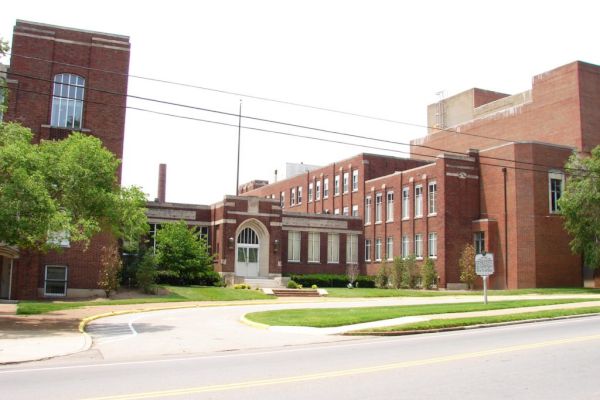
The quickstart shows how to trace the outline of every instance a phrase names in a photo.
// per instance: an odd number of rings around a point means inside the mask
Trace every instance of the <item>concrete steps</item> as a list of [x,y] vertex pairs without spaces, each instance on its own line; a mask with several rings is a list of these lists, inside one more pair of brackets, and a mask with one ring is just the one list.
[[281,286],[281,281],[280,279],[276,280],[274,279],[260,278],[245,278],[243,282],[249,285],[253,288],[280,288]]
[[282,297],[317,297],[321,296],[320,290],[314,289],[285,289],[272,289],[273,296]]

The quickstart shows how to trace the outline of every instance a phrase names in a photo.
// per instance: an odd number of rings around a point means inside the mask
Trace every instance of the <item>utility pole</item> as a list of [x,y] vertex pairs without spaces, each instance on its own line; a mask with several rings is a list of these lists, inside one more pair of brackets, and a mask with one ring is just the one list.
[[239,194],[239,183],[240,161],[240,151],[241,129],[242,107],[242,100],[240,99],[239,109],[238,130],[238,137],[237,158],[237,166],[236,187],[236,196],[240,195]]

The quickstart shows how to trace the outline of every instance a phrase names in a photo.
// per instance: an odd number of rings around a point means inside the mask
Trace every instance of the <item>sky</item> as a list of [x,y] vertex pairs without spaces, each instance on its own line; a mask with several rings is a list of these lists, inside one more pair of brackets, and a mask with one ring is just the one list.
[[[599,64],[597,19],[600,3],[582,0],[560,1],[394,1],[264,1],[260,0],[180,1],[39,1],[21,0],[4,4],[0,19],[0,37],[11,41],[14,22],[19,19],[130,36],[131,46],[130,75],[183,83],[188,87],[130,77],[127,93],[227,113],[231,115],[129,99],[128,106],[234,125],[229,126],[127,109],[122,184],[141,186],[151,200],[157,196],[158,163],[167,163],[167,202],[213,204],[236,190],[238,115],[241,102],[243,116],[286,123],[278,124],[242,118],[239,183],[261,178],[272,182],[276,168],[280,179],[284,176],[286,162],[324,165],[364,152],[408,157],[407,146],[337,135],[290,124],[403,143],[426,134],[426,106],[437,101],[441,90],[447,97],[474,87],[512,94],[529,90],[533,76],[577,60]],[[347,142],[352,145],[288,136],[283,133]],[[315,108],[335,110],[379,118],[364,118]],[[277,131],[278,135],[249,128]]]

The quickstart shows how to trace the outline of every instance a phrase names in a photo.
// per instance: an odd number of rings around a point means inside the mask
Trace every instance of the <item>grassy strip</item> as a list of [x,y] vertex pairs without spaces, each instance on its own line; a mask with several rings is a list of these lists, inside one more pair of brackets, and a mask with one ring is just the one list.
[[396,326],[377,328],[352,332],[352,334],[390,332],[398,332],[427,330],[460,327],[508,322],[560,317],[576,315],[600,313],[600,307],[582,307],[584,308],[566,309],[550,310],[517,314],[493,316],[463,318],[449,319],[441,319],[412,323]]
[[320,327],[333,327],[410,316],[492,310],[560,304],[588,301],[590,299],[549,299],[547,300],[520,300],[491,302],[487,304],[476,303],[435,304],[421,305],[374,307],[313,309],[282,310],[251,313],[246,315],[247,319],[255,322],[273,326],[297,326]]
[[[424,290],[398,289],[359,288],[350,289],[343,288],[326,288],[330,297],[351,298],[374,297],[428,297],[449,296],[472,295],[483,295],[483,291],[446,291]],[[600,289],[586,288],[539,288],[535,289],[499,290],[492,290],[488,291],[488,295],[526,295],[530,294],[549,295],[589,294],[600,294]]]
[[69,309],[93,306],[156,303],[195,301],[229,301],[263,299],[272,299],[275,297],[264,295],[262,291],[250,290],[239,290],[227,288],[215,287],[200,287],[196,286],[186,287],[165,286],[164,289],[168,290],[169,294],[162,296],[154,296],[126,299],[116,299],[112,300],[108,299],[84,301],[22,301],[17,304],[17,314],[27,315],[38,314]]

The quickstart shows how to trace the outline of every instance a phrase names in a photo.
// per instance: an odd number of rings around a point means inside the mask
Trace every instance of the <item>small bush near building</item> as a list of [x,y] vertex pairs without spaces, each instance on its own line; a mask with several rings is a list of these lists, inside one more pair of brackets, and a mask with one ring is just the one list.
[[404,283],[406,272],[406,267],[403,258],[399,257],[395,257],[389,276],[389,285],[395,289],[399,289],[403,287],[408,287]]
[[156,280],[157,273],[155,256],[150,253],[145,253],[142,257],[137,266],[136,274],[135,276],[137,283],[138,288],[145,293],[149,294],[154,292]]
[[390,284],[390,270],[388,265],[385,261],[381,265],[379,270],[375,276],[374,281],[376,287],[379,288],[388,288]]
[[297,289],[299,285],[293,280],[290,280],[287,284],[287,288],[290,289]]
[[426,262],[422,265],[421,270],[421,283],[423,289],[429,289],[436,283],[437,279],[437,273],[433,259],[427,258]]
[[[347,287],[349,282],[347,276],[342,274],[292,274],[289,278],[304,287],[310,287],[315,284],[319,287]],[[355,281],[354,287],[367,288],[374,288],[375,286],[374,277],[370,276],[358,275]]]
[[475,255],[476,255],[474,246],[471,244],[467,244],[463,249],[459,261],[460,281],[467,285],[468,289],[472,289],[477,276],[475,272]]
[[420,271],[416,262],[416,259],[414,255],[411,255],[403,260],[404,268],[402,279],[402,287],[412,289],[417,287],[419,283],[420,279]]
[[240,284],[236,284],[232,287],[235,289],[251,289],[251,286],[247,284],[242,283]]
[[101,267],[99,274],[98,287],[104,291],[107,297],[109,297],[111,291],[116,291],[119,287],[119,275],[122,268],[122,261],[117,246],[113,245],[108,247],[103,247],[101,255]]

